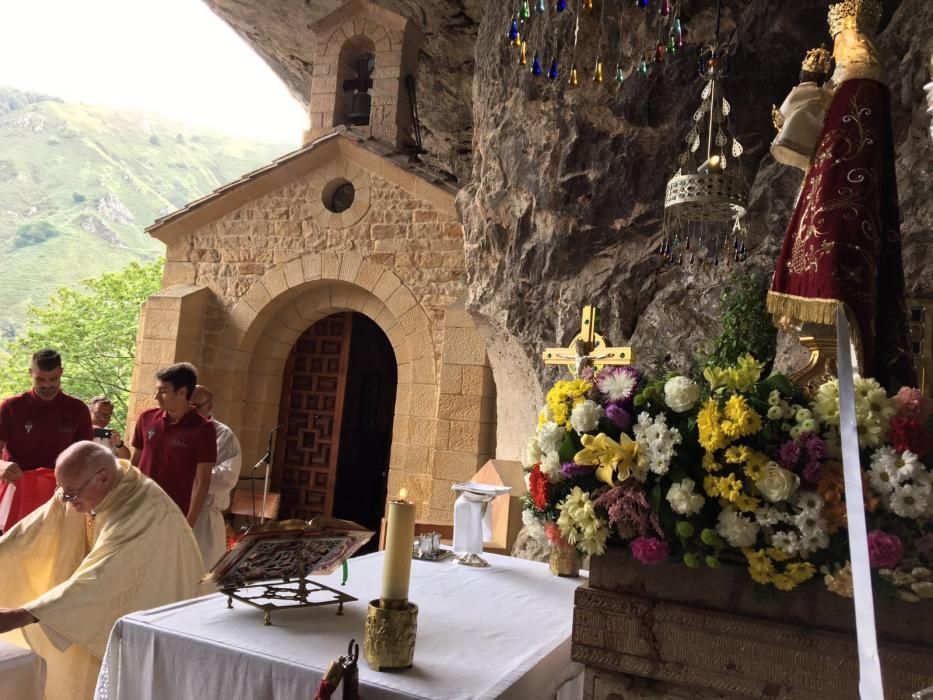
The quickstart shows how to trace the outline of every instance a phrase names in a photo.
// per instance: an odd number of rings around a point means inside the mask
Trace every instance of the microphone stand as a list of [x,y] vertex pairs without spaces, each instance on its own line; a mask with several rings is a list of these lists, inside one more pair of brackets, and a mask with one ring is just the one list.
[[[274,438],[276,433],[279,429],[303,423],[307,420],[305,419],[298,420],[277,425],[271,430],[268,438],[267,449],[264,455],[254,466],[251,471],[251,480],[255,480],[255,472],[261,465],[265,465],[263,482],[263,487],[261,511],[259,521],[261,525],[265,521],[265,505],[269,490],[273,455]],[[253,492],[253,519],[254,523],[256,519],[255,506],[255,493]],[[315,425],[319,415],[313,413],[312,420],[312,426]]]

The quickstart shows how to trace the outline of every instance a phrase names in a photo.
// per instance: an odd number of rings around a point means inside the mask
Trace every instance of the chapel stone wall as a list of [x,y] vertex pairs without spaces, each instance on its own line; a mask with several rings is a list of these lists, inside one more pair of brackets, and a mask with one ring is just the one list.
[[[419,518],[448,521],[452,518],[452,483],[470,478],[495,452],[495,388],[483,341],[461,301],[465,294],[462,230],[457,220],[452,196],[358,146],[339,145],[335,138],[306,153],[305,173],[255,198],[233,192],[227,195],[244,200],[235,209],[212,219],[196,209],[154,232],[168,242],[163,296],[177,293],[173,290],[199,290],[205,300],[195,316],[179,312],[176,327],[187,328],[184,347],[152,357],[148,347],[173,330],[150,313],[150,300],[140,327],[139,349],[147,371],[155,365],[186,359],[200,366],[203,381],[215,392],[215,415],[236,430],[244,450],[244,476],[262,455],[269,429],[278,421],[284,363],[297,337],[320,317],[348,309],[370,316],[386,332],[398,362],[398,385],[389,478],[389,494],[406,485],[419,507]],[[336,214],[323,205],[323,193],[335,178],[353,183],[356,197],[348,210]],[[136,404],[141,406],[152,387],[135,380]]]

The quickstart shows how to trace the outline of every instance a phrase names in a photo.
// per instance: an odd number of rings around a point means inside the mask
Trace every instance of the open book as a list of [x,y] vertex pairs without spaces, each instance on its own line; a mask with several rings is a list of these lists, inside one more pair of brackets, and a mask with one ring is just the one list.
[[353,522],[319,515],[308,523],[302,520],[289,520],[255,525],[248,529],[239,542],[220,559],[211,571],[210,580],[220,588],[238,587],[248,583],[288,579],[330,574],[376,534]]

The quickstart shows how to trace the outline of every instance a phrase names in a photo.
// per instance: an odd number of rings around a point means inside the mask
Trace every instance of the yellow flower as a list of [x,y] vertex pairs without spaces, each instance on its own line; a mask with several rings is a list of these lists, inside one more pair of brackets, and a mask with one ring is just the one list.
[[721,368],[713,366],[705,367],[703,374],[710,386],[710,389],[714,392],[719,389],[724,388],[729,384],[729,371]]
[[725,459],[727,463],[740,464],[746,462],[751,454],[751,449],[746,446],[742,445],[740,446],[733,446],[726,449],[725,454]]
[[585,434],[580,437],[584,448],[574,456],[574,463],[581,465],[597,465],[596,474],[597,479],[611,486],[615,483],[614,477],[618,476],[618,481],[625,481],[631,474],[632,469],[636,466],[638,455],[638,443],[634,441],[624,433],[620,435],[619,443],[602,432],[596,436]]
[[713,497],[720,495],[719,483],[719,477],[709,475],[704,478],[703,487],[708,496]]
[[746,465],[744,469],[744,473],[751,481],[756,481],[762,477],[765,468],[770,461],[767,456],[762,453],[752,450],[747,458]]
[[798,584],[785,574],[776,574],[772,577],[771,581],[779,590],[786,591],[794,590]]
[[737,391],[746,392],[751,391],[759,380],[764,365],[756,361],[751,355],[746,353],[738,359],[736,367],[730,372],[731,388]]
[[582,379],[574,379],[572,380],[561,380],[555,383],[548,393],[546,399],[546,404],[552,415],[554,422],[570,430],[570,416],[573,408],[584,401],[588,392],[593,388],[592,383]]
[[723,466],[716,461],[714,453],[710,452],[705,452],[702,462],[702,465],[705,470],[710,473],[714,473],[720,471]]
[[734,474],[731,473],[724,477],[720,477],[720,483],[719,488],[721,496],[726,499],[731,503],[735,503],[741,494],[742,486],[741,480],[737,480]]
[[734,505],[737,510],[747,512],[753,512],[758,509],[761,500],[746,494],[741,494],[734,500]]
[[726,446],[728,441],[721,428],[722,415],[715,399],[709,399],[698,414],[697,420],[700,444],[709,452],[713,452]]
[[794,581],[799,584],[811,578],[816,572],[815,566],[809,562],[794,562],[787,565],[786,570],[787,575]]
[[[754,434],[761,430],[762,424],[760,415],[750,407],[744,397],[740,395],[733,395],[727,401],[723,411],[725,419],[722,424],[723,431],[731,437],[740,437]],[[732,423],[727,429],[727,422]]]

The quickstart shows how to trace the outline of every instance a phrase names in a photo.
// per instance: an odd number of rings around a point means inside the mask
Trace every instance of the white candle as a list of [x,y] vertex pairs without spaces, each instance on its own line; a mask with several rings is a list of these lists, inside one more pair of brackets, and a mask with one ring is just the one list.
[[389,501],[385,543],[383,577],[381,593],[382,604],[403,603],[407,600],[408,596],[416,510],[414,504],[405,501],[406,491],[402,489],[397,500]]

